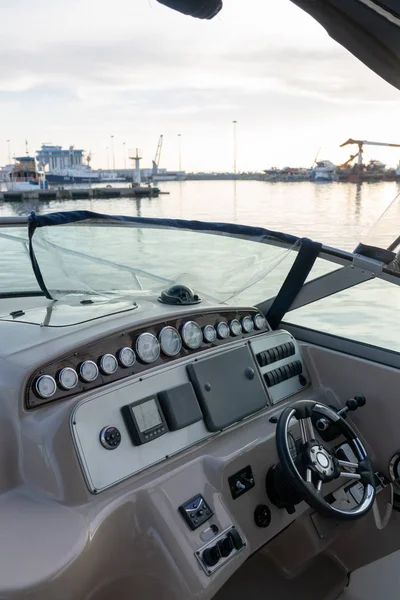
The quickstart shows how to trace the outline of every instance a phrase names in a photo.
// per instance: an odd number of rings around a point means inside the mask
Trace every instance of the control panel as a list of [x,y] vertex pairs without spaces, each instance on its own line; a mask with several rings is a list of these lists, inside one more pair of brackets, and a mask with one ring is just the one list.
[[248,491],[255,486],[255,482],[251,467],[250,465],[233,475],[228,478],[228,482],[230,489],[232,497],[234,500],[242,495]]
[[296,341],[287,331],[278,331],[274,334],[271,334],[251,340],[250,345],[253,353],[257,362],[270,397],[272,404],[275,404],[286,398],[299,392],[306,387],[310,385],[311,381]]
[[187,524],[191,530],[195,530],[214,515],[211,509],[204,499],[202,495],[196,495],[196,496],[187,501],[179,507],[179,511]]
[[235,527],[232,526],[222,532],[196,551],[195,555],[201,566],[207,575],[211,575],[235,556],[246,546],[245,542]]

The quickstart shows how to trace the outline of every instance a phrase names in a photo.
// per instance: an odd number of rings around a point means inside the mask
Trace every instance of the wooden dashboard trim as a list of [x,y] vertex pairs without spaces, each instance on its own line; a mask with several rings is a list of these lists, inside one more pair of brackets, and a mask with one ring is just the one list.
[[157,337],[164,326],[173,326],[181,335],[181,330],[184,323],[189,320],[195,321],[202,327],[208,324],[214,325],[219,321],[228,321],[258,314],[259,310],[252,308],[230,309],[224,310],[205,310],[201,312],[181,312],[176,316],[143,322],[137,326],[109,334],[88,344],[82,345],[70,352],[47,363],[34,371],[29,378],[25,394],[25,405],[26,409],[32,409],[58,401],[76,397],[84,393],[124,379],[133,375],[139,375],[152,369],[166,365],[176,360],[191,356],[211,348],[215,348],[269,331],[268,324],[261,330],[255,329],[251,332],[229,337],[225,339],[217,339],[213,342],[209,343],[203,341],[200,347],[194,350],[188,349],[183,344],[179,353],[173,357],[169,357],[161,352],[159,358],[151,364],[145,364],[137,357],[134,365],[128,369],[120,366],[113,375],[105,375],[99,370],[99,375],[93,383],[87,383],[79,379],[78,385],[72,390],[63,390],[58,386],[55,394],[50,399],[43,399],[36,392],[34,386],[36,379],[44,374],[52,376],[57,382],[57,374],[65,367],[71,367],[79,373],[79,365],[86,360],[93,360],[98,366],[100,357],[107,353],[115,354],[123,347],[128,346],[135,350],[136,339],[144,332],[149,332]]

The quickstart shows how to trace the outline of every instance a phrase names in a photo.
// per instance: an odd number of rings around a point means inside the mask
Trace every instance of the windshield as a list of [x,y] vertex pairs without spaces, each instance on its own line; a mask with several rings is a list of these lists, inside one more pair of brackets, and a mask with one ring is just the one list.
[[1,274],[0,283],[0,295],[17,295],[35,293],[42,294],[33,271],[29,254],[27,225],[23,226],[7,227],[0,228],[0,270]]
[[253,305],[277,293],[296,257],[300,242],[291,236],[281,236],[281,239],[255,228],[244,228],[248,236],[240,235],[241,227],[233,227],[236,233],[228,233],[208,224],[206,232],[133,221],[114,222],[111,218],[104,221],[93,219],[65,224],[42,226],[35,229],[32,241],[33,250],[45,285],[53,299],[79,294],[108,298],[130,295],[136,297],[146,294],[156,294],[176,283],[187,285],[203,298],[221,303],[244,303]]

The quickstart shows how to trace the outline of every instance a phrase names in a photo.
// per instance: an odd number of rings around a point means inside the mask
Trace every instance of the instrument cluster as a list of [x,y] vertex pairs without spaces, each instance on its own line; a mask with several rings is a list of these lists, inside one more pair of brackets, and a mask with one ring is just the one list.
[[201,313],[189,318],[182,317],[111,335],[76,351],[49,364],[33,374],[27,389],[26,400],[26,408],[33,408],[57,400],[63,399],[143,371],[154,366],[159,366],[177,358],[187,356],[195,352],[218,346],[231,340],[268,330],[268,325],[264,316],[252,309],[245,311],[240,310],[215,313]]

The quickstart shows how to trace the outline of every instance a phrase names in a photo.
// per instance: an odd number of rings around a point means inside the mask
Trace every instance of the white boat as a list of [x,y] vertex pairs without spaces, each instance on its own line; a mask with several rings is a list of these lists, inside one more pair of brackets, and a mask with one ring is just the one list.
[[323,160],[317,162],[315,167],[312,170],[312,179],[316,182],[326,182],[337,181],[338,177],[335,165],[331,161],[327,160]]
[[6,185],[7,191],[31,191],[47,189],[48,185],[45,175],[43,171],[38,170],[36,162],[34,158],[29,156],[22,156],[15,159],[15,164],[10,167],[6,167],[3,171],[3,180]]
[[[385,213],[387,244],[371,236],[352,253],[304,238],[247,225],[104,215],[83,210],[0,218],[0,595],[3,600],[265,600],[398,600],[400,561],[400,458],[399,441],[400,335],[398,318],[400,299],[400,195]],[[399,20],[392,0],[337,2],[296,0],[367,63],[400,88]],[[161,0],[189,14],[210,18],[223,6],[220,1]]]

